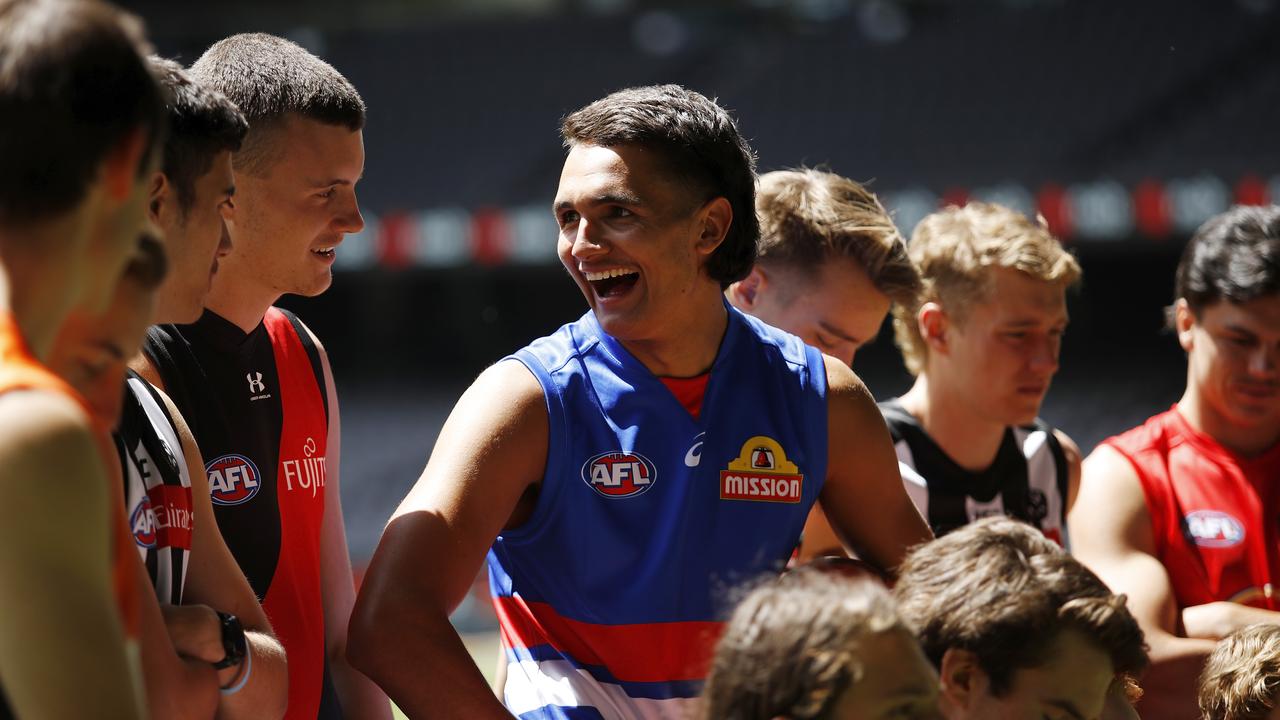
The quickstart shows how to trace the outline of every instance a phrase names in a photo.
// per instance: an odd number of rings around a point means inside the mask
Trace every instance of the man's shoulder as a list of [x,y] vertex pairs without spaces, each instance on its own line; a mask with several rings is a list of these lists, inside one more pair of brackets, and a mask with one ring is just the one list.
[[1099,447],[1105,447],[1123,456],[1130,458],[1140,455],[1155,453],[1162,455],[1166,454],[1176,442],[1178,433],[1175,421],[1176,410],[1170,409],[1150,417],[1141,424],[1106,438],[1099,443]]
[[761,346],[767,352],[776,352],[790,365],[802,367],[809,365],[809,359],[805,344],[799,337],[764,322],[755,317],[728,306],[731,322],[740,322],[745,330],[749,341]]

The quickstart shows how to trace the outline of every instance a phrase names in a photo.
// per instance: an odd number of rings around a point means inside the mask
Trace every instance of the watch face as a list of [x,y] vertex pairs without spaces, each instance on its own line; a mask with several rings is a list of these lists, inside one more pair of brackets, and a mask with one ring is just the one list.
[[247,646],[244,630],[238,618],[234,614],[216,612],[221,622],[222,642],[226,654],[222,660],[214,664],[215,668],[220,670],[238,664],[243,660]]

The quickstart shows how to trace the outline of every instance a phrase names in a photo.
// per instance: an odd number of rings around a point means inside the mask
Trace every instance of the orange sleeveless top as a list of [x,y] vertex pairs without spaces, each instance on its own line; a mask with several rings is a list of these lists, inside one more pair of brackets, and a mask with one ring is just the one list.
[[[86,403],[79,393],[40,363],[31,353],[12,315],[0,310],[0,393],[22,389],[44,390],[69,397],[80,406],[88,418],[93,418]],[[139,602],[132,564],[137,562],[131,534],[127,526],[120,483],[109,483],[108,491],[110,512],[112,578],[123,627],[129,638],[137,639],[139,620]],[[106,467],[116,459],[116,453],[109,437],[109,429],[94,425],[94,436]]]

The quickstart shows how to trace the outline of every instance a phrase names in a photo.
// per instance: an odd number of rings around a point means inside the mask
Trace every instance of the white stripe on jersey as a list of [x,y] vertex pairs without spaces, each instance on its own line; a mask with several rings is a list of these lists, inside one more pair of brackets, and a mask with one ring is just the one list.
[[1060,494],[1057,475],[1057,466],[1054,455],[1048,442],[1048,432],[1038,429],[1030,431],[1015,427],[1014,432],[1015,438],[1027,460],[1027,474],[1029,487],[1041,492],[1046,499],[1048,513],[1042,522],[1042,530],[1057,529],[1061,535],[1063,547],[1069,552],[1070,546],[1067,527],[1060,521],[1065,509],[1063,505],[1065,500]]
[[541,661],[526,660],[509,663],[503,699],[507,708],[515,716],[549,705],[564,707],[593,707],[607,720],[692,720],[696,717],[699,700],[695,698],[674,698],[666,699],[630,698],[619,685],[599,682],[587,672],[563,660]]
[[922,517],[927,521],[928,517],[929,494],[926,480],[914,468],[914,458],[908,443],[905,439],[895,443],[895,451],[899,461],[898,465],[905,489],[910,498]]

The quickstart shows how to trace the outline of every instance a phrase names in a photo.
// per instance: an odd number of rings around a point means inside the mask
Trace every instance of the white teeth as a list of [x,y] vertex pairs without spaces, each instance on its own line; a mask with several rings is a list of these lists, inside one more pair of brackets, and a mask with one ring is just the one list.
[[599,272],[584,272],[585,278],[591,282],[638,273],[634,270],[618,268]]
[[326,254],[334,251],[335,247],[328,247],[315,249],[314,252],[321,254]]

